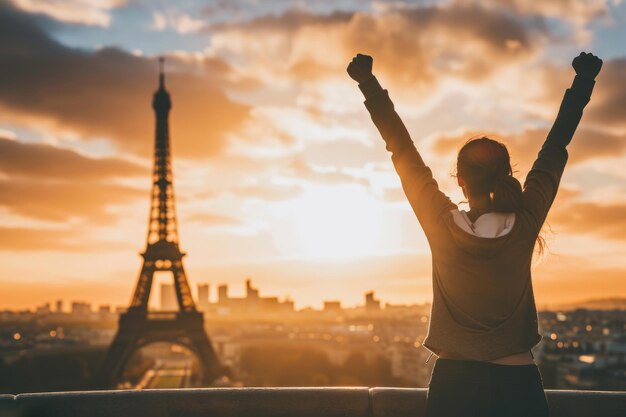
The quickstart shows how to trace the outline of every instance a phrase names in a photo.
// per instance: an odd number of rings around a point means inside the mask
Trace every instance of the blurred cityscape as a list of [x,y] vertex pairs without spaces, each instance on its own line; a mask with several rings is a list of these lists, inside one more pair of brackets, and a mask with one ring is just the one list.
[[[232,377],[214,383],[223,386],[382,386],[427,387],[434,359],[427,362],[429,352],[420,345],[427,332],[430,305],[397,305],[381,302],[372,291],[366,294],[362,306],[345,307],[338,301],[325,301],[322,309],[307,308],[296,310],[293,301],[261,296],[248,278],[245,284],[245,297],[230,297],[226,284],[218,286],[216,300],[211,303],[209,283],[197,285],[197,306],[205,315],[206,330],[222,363],[230,369]],[[126,308],[106,305],[93,306],[87,302],[56,300],[31,310],[17,311],[0,311],[0,393],[79,390],[90,388],[90,382],[116,331],[118,317]],[[546,388],[602,390],[626,390],[626,300],[598,301],[590,306],[539,311],[540,332],[544,338],[533,351]],[[121,388],[191,387],[200,385],[197,375],[197,358],[184,346],[164,342],[150,344],[138,350],[127,364]],[[173,284],[160,284],[160,311],[175,311],[177,307]]]

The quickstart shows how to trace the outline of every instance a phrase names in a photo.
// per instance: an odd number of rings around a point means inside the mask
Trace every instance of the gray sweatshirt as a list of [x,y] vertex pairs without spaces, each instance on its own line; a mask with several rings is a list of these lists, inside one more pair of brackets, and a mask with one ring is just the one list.
[[389,98],[387,90],[383,90],[374,76],[359,86],[366,98],[365,105],[384,140],[409,202],[426,235],[432,255],[433,301],[428,333],[423,345],[436,354],[443,351],[471,360],[488,361],[529,350],[541,340],[538,330],[537,315],[531,279],[531,261],[536,240],[556,195],[561,176],[568,158],[566,147],[571,140],[593,89],[595,81],[576,76],[571,88],[566,91],[556,120],[525,181],[523,189],[523,204],[515,213],[515,223],[507,234],[493,238],[480,237],[467,232],[454,221],[452,213],[457,207],[439,188],[430,171],[422,159]]

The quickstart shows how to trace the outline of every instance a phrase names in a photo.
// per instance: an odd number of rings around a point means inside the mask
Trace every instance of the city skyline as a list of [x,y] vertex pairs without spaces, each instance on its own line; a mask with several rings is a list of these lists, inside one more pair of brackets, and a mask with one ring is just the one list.
[[[281,297],[274,295],[260,294],[260,288],[250,287],[262,298],[270,298],[280,303],[288,302],[294,304],[293,312],[307,311],[342,310],[366,307],[368,294],[372,294],[381,309],[399,307],[430,306],[430,301],[399,304],[379,297],[375,291],[366,291],[360,294],[360,299],[354,303],[348,304],[336,299],[328,298],[315,305],[300,305],[290,297]],[[70,313],[76,309],[82,312],[96,313],[104,309],[117,313],[125,311],[128,303],[112,304],[101,304],[92,302],[88,299],[67,299],[53,297],[40,304],[34,304],[21,309],[0,308],[0,312],[21,312],[28,311],[34,313],[40,312]],[[229,298],[240,300],[244,300],[249,297],[248,285],[252,285],[250,277],[246,277],[233,292],[230,285],[223,283],[200,282],[192,288],[192,294],[199,309],[203,311],[207,304],[216,305],[220,303],[220,288],[225,288]],[[538,305],[538,310],[571,310],[576,308],[599,309],[626,309],[626,297],[607,297],[605,298],[583,298],[572,302],[552,304]],[[151,302],[149,306],[151,311],[176,311],[175,296],[173,284],[166,282],[161,282],[152,289],[157,292],[151,294]],[[169,292],[165,302],[171,308],[164,308],[163,289]]]
[[[173,100],[171,131],[182,249],[191,286],[213,277],[232,286],[248,275],[270,293],[293,299],[297,306],[321,306],[329,294],[346,305],[355,305],[368,290],[393,303],[413,304],[431,301],[431,260],[425,238],[403,195],[384,146],[366,114],[360,93],[344,72],[350,56],[357,52],[372,53],[381,82],[390,92],[413,137],[444,191],[457,203],[464,199],[450,174],[457,148],[470,136],[489,134],[509,144],[518,178],[523,179],[554,115],[572,74],[569,61],[582,49],[592,50],[606,61],[582,124],[571,145],[570,160],[545,231],[549,251],[533,268],[535,297],[539,306],[587,299],[626,296],[626,215],[626,124],[626,74],[626,48],[619,41],[626,33],[626,4],[615,0],[545,5],[516,2],[435,1],[426,3],[322,2],[305,6],[273,1],[246,8],[247,2],[191,2],[185,5],[126,2],[39,4],[17,0],[0,2],[0,27],[12,46],[0,51],[10,64],[0,71],[0,182],[1,240],[0,307],[18,309],[50,302],[50,293],[66,299],[89,299],[96,304],[126,305],[137,276],[146,230],[153,137],[150,98],[157,80],[156,56],[164,55],[168,63],[168,84]],[[397,37],[404,39],[403,50],[386,46]],[[462,39],[473,54],[453,48]]]
[[[192,295],[199,310],[203,310],[209,304],[215,305],[233,300],[269,299],[280,304],[286,303],[294,306],[294,301],[288,297],[281,298],[273,295],[260,294],[260,289],[253,286],[249,277],[244,280],[243,292],[236,291],[232,294],[230,285],[220,283],[213,285],[207,282],[199,282],[196,287],[192,287]],[[23,311],[65,313],[77,311],[81,313],[88,312],[96,312],[107,309],[113,312],[125,311],[128,303],[116,305],[91,303],[88,299],[71,299],[55,298],[23,310],[15,310],[16,312]],[[174,287],[173,283],[161,282],[154,286],[149,307],[151,311],[177,311],[178,307],[175,297]],[[355,308],[366,305],[369,293],[375,298],[375,292],[369,291],[362,294],[361,304],[345,305],[340,301],[330,298],[322,301],[322,310],[329,304],[340,309]],[[313,308],[313,306],[307,305],[293,311],[305,311]],[[378,305],[382,307],[386,305],[397,306],[397,304],[386,302]],[[416,303],[405,306],[424,305],[423,303]],[[0,309],[0,311],[12,311],[9,309]]]
[[[322,311],[306,311],[289,314],[263,314],[263,310],[252,310],[243,315],[213,309],[205,323],[221,359],[235,370],[236,386],[264,385],[269,386],[300,385],[339,385],[387,384],[395,386],[427,386],[432,364],[425,364],[429,352],[421,346],[427,330],[429,306],[397,306],[381,309],[375,297],[366,295],[370,308],[365,305],[355,310],[337,308],[333,301]],[[37,320],[21,315],[14,316],[0,310],[0,319],[4,324],[0,344],[5,350],[4,362],[15,371],[20,371],[22,379],[1,378],[9,372],[0,375],[0,386],[32,392],[60,388],[58,377],[42,364],[24,359],[43,356],[56,363],[64,363],[73,373],[73,390],[84,384],[96,362],[88,356],[90,352],[106,349],[116,329],[118,315],[109,309],[87,312],[85,303],[77,303],[75,312],[59,314],[53,311],[38,311]],[[626,300],[622,300],[621,308],[611,309],[585,308],[581,309],[540,311],[538,317],[542,341],[533,350],[547,388],[609,390],[624,390],[623,372],[625,337],[624,317]],[[392,375],[401,379],[389,380],[382,375],[368,382],[352,378],[340,378],[349,363],[357,366],[363,361],[357,358],[385,358]],[[145,372],[141,368],[134,370],[136,388],[146,388],[141,381],[160,382],[165,387],[187,386],[181,381],[168,379],[173,369],[190,369],[175,360],[170,366],[151,368]],[[167,362],[170,355],[184,351],[184,346],[164,343],[157,343],[142,351]],[[311,358],[332,363],[344,370],[325,366],[326,378],[312,377],[320,371],[319,367],[308,368]],[[287,367],[301,378],[288,378],[284,369],[274,372],[286,356],[292,364]],[[252,306],[259,294],[257,289],[247,285]],[[39,372],[48,378],[31,378]],[[71,366],[76,360],[87,366]],[[193,354],[187,351],[187,360],[193,360]]]

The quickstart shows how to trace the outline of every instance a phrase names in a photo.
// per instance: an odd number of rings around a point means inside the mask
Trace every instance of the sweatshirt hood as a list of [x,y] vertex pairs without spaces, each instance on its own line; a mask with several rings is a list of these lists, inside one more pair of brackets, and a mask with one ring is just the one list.
[[515,213],[500,213],[494,212],[482,214],[476,221],[472,222],[463,210],[454,209],[450,211],[450,215],[447,216],[448,226],[455,241],[458,247],[465,252],[476,256],[489,257],[495,256],[508,240],[516,223],[516,217]]

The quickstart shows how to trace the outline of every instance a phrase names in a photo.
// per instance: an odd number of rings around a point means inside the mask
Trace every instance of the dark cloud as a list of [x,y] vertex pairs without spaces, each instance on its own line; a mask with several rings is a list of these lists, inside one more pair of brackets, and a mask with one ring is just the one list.
[[587,113],[593,121],[603,125],[608,125],[622,128],[626,127],[626,57],[623,57],[605,62],[601,72],[597,79],[594,94]]
[[127,204],[137,199],[148,200],[149,194],[147,190],[140,190],[122,185],[110,184],[103,184],[96,182],[62,182],[42,181],[27,179],[0,180],[0,205],[7,208],[14,213],[43,220],[62,222],[75,218],[87,219],[95,223],[108,223],[117,217],[107,210],[109,206]]
[[287,10],[281,14],[274,14],[254,18],[244,22],[228,23],[217,24],[212,26],[212,30],[236,29],[242,26],[256,30],[272,30],[279,28],[282,30],[293,32],[304,26],[325,25],[336,23],[348,22],[353,17],[353,12],[339,11],[335,11],[329,14],[315,14],[303,9],[292,9]]
[[565,20],[571,20],[578,23],[607,15],[607,5],[605,1],[556,0],[545,0],[541,1],[531,0],[461,0],[467,3],[477,3],[491,7],[497,7],[513,13],[539,16],[556,17]]
[[[605,60],[601,71],[596,80],[590,103],[586,107],[582,123],[590,123],[599,127],[623,129],[626,125],[626,56],[614,59]],[[549,64],[544,65],[539,74],[539,79],[542,86],[542,92],[538,99],[540,103],[554,107],[556,111],[566,88],[570,87],[575,72],[569,65],[557,66]]]
[[[112,139],[118,147],[146,156],[150,155],[154,126],[151,99],[157,83],[157,67],[154,59],[136,56],[118,49],[106,47],[95,51],[72,49],[57,42],[38,26],[33,16],[17,11],[5,3],[0,3],[0,108],[3,114],[2,119],[26,123],[38,122],[48,124],[61,131],[77,132],[84,137],[106,137]],[[226,134],[239,127],[248,115],[247,106],[233,102],[220,90],[220,84],[224,84],[230,70],[227,64],[217,59],[207,59],[203,64],[203,71],[199,74],[195,65],[185,63],[184,59],[171,59],[166,84],[172,95],[171,130],[175,155],[195,158],[215,154],[224,146]]]
[[66,149],[47,144],[37,143],[26,143],[15,140],[0,138],[0,172],[13,176],[27,177],[44,179],[91,180],[120,177],[139,176],[149,177],[149,169],[136,164],[119,158],[96,158],[88,157],[70,149]]

